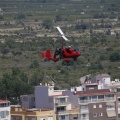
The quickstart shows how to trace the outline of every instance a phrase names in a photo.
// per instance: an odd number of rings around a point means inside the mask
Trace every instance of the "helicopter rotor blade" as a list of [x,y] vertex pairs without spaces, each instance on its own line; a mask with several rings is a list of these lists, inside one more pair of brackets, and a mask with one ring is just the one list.
[[66,41],[68,41],[68,39],[64,36],[61,37]]
[[65,41],[69,41],[65,36],[60,27],[56,27],[60,33],[62,37]]

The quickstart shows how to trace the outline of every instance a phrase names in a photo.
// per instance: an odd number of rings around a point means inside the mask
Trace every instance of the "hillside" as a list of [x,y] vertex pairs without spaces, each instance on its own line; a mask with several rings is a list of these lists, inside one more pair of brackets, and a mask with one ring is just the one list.
[[[107,73],[111,75],[113,81],[115,78],[120,79],[120,15],[120,0],[1,0],[0,3],[0,76],[2,83],[0,83],[2,86],[5,85],[4,80],[14,79],[20,81],[20,83],[16,83],[14,86],[21,84],[21,86],[23,82],[32,86],[36,85],[50,81],[51,76],[59,87],[66,88],[70,88],[70,86],[79,85],[80,83],[79,78],[88,74],[96,75],[99,73]],[[56,47],[60,47],[62,39],[59,33],[56,28],[56,26],[60,26],[70,42],[65,42],[65,46],[71,45],[77,48],[81,51],[81,55],[76,62],[72,60],[69,64],[61,60],[55,63],[51,61],[46,61],[41,58],[40,53],[45,51],[47,48],[51,49],[53,54]],[[19,94],[23,94],[27,92],[25,91],[22,93],[17,93],[8,97],[15,96],[19,96]],[[1,94],[0,97],[6,97]],[[12,87],[9,88],[12,89]]]

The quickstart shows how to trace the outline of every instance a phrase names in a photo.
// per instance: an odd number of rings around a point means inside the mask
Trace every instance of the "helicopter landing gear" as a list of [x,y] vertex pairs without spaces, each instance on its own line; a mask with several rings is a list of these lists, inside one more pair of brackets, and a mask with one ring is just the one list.
[[77,58],[73,58],[75,62],[76,60],[77,62]]

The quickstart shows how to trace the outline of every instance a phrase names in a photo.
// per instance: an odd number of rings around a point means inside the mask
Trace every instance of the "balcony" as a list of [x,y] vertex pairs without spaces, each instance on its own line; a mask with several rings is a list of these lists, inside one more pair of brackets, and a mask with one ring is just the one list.
[[91,99],[91,102],[97,102],[97,99]]
[[[87,96],[83,97],[80,97],[79,100],[79,104],[83,104],[86,105],[90,103],[104,102],[106,101],[107,102],[114,102],[116,99],[114,95],[115,94],[109,94],[107,95],[100,95],[96,96],[98,95],[91,96],[87,97],[89,96],[85,97]],[[119,105],[120,103],[120,102],[118,103]]]
[[120,104],[120,101],[118,101],[118,104]]
[[80,100],[80,103],[89,103],[91,101],[87,100]]
[[113,107],[106,107],[106,110],[115,110],[115,106]]
[[60,110],[55,113],[58,115],[63,114],[66,115],[64,114],[69,114],[69,111],[67,110]]
[[65,98],[55,98],[55,104],[56,106],[60,106],[69,104],[69,100],[66,96]]
[[105,100],[108,100],[106,101],[110,100],[115,101],[115,98],[113,97],[105,97]]
[[104,98],[100,99],[98,97],[98,102],[100,102],[104,101]]
[[79,120],[89,120],[89,118],[82,118]]
[[118,106],[118,114],[120,114],[120,106]]
[[83,108],[85,109],[81,109],[80,111],[81,115],[83,113],[89,113],[89,109],[87,108]]
[[89,117],[81,117],[80,120],[89,120]]
[[56,106],[60,106],[69,104],[69,102],[56,102],[55,104]]
[[85,113],[80,115],[80,120],[89,120],[89,114],[87,113],[88,114]]

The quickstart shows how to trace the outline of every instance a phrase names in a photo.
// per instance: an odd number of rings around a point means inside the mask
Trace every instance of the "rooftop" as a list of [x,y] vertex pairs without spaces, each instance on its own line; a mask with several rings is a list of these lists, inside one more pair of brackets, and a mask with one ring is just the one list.
[[49,95],[52,96],[56,97],[63,96],[68,96],[64,94],[59,94],[57,95]]
[[0,98],[0,103],[6,103],[11,101],[5,100],[1,100]]
[[95,77],[103,76],[101,77],[110,77],[110,75],[108,74],[99,74]]
[[81,96],[85,96],[98,95],[103,95],[112,94],[116,94],[113,92],[108,91],[104,90],[106,91],[97,91],[93,92],[93,91],[87,93],[87,92],[76,93],[75,95]]

